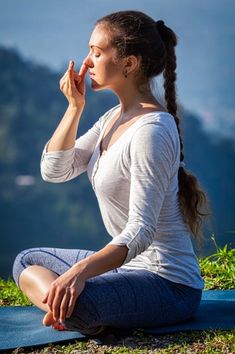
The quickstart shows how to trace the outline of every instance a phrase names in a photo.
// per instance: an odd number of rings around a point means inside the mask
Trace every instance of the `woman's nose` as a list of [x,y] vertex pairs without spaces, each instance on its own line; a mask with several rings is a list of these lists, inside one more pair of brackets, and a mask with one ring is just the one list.
[[83,59],[83,63],[89,67],[92,67],[90,68],[94,67],[94,65],[91,58],[89,54],[88,54],[84,60]]

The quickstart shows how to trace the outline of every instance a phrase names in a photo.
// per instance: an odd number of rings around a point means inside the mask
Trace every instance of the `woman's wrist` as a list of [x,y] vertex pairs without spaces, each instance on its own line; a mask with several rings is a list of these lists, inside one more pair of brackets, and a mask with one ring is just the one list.
[[84,281],[85,281],[89,278],[86,274],[87,263],[87,259],[85,259],[87,258],[83,259],[77,263],[72,266],[71,269],[73,269],[74,272],[78,278]]
[[68,110],[72,111],[70,112],[75,112],[76,114],[76,112],[80,113],[84,108],[85,104],[85,100],[83,103],[82,101],[79,105],[77,104],[69,103],[68,108]]

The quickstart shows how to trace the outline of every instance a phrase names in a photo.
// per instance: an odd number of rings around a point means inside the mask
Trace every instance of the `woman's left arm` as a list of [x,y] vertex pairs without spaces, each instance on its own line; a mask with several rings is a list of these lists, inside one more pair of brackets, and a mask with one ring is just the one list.
[[78,297],[84,289],[85,285],[85,281],[89,278],[102,274],[110,270],[120,267],[123,263],[127,255],[128,249],[126,246],[109,245],[109,244],[97,252],[85,258],[74,265],[66,272],[53,281],[48,291],[43,300],[43,303],[47,303],[50,309],[53,314],[54,320],[62,322],[71,315]]
[[126,245],[128,248],[128,253],[123,265],[127,264],[134,258],[146,250],[153,242],[157,230],[159,217],[169,186],[171,179],[177,172],[177,167],[179,159],[179,144],[178,133],[174,121],[164,119],[164,122],[160,121],[156,121],[145,124],[137,129],[133,135],[130,145],[130,156],[129,160],[130,180],[129,205],[128,220],[125,227],[120,234],[114,237],[109,243],[111,245]]

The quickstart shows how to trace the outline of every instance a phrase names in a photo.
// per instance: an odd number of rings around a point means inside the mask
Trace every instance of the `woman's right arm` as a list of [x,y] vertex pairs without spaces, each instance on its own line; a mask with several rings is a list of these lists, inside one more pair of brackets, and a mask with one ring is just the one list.
[[41,161],[41,172],[42,178],[46,181],[57,183],[63,182],[73,178],[85,171],[88,161],[99,135],[99,121],[85,134],[80,138],[76,140],[76,137],[80,119],[82,113],[85,105],[85,75],[87,71],[87,66],[83,64],[78,75],[74,70],[74,62],[70,61],[68,69],[60,81],[60,89],[66,97],[69,104],[64,116],[43,151]]
[[74,71],[74,62],[70,61],[68,69],[63,76],[60,81],[60,89],[66,97],[69,104],[64,116],[58,126],[51,138],[47,147],[48,152],[64,150],[67,150],[74,147],[78,127],[81,115],[83,111],[85,104],[85,75],[87,71],[87,67],[84,63],[80,70],[79,74]]

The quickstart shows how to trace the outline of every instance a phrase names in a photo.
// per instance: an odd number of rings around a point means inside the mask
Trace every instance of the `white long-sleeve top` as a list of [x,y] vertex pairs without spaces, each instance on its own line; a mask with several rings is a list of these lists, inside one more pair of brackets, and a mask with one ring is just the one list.
[[178,175],[180,151],[180,146],[178,132],[173,116],[166,112],[152,112],[144,115],[136,121],[101,155],[100,148],[100,143],[107,125],[117,112],[121,105],[117,105],[107,112],[83,135],[76,140],[74,148],[65,151],[47,152],[47,143],[44,148],[41,160],[41,172],[43,180],[55,183],[64,182],[76,177],[86,171],[97,198],[104,224],[112,239],[109,244],[128,246],[128,253],[121,268],[130,268],[145,269],[154,272],[171,281],[202,289],[204,285],[197,259],[192,246],[190,230],[184,221],[179,204],[178,193]]

